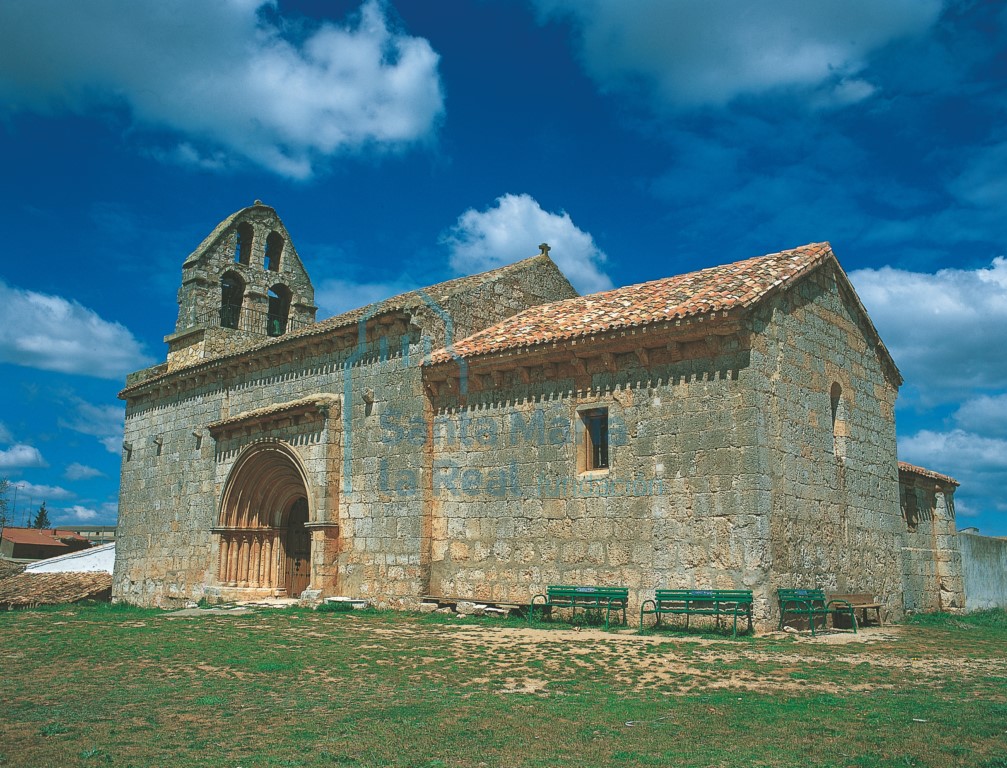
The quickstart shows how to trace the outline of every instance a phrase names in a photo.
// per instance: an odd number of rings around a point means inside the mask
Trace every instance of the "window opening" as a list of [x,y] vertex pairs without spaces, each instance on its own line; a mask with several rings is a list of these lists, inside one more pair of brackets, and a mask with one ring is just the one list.
[[288,288],[282,285],[274,285],[268,292],[267,326],[266,331],[268,336],[276,336],[283,335],[287,328],[291,294]]
[[266,270],[277,272],[280,268],[280,259],[284,244],[284,239],[279,233],[272,231],[267,238],[263,265]]
[[585,471],[609,469],[609,421],[607,408],[598,408],[580,412],[580,416],[584,426],[583,433],[583,460],[582,465]]
[[237,329],[239,325],[245,286],[243,281],[236,273],[228,272],[221,277],[221,296],[220,323],[221,327]]
[[249,265],[253,238],[253,230],[251,225],[246,222],[241,222],[237,228],[235,234],[234,261],[244,265]]
[[845,459],[847,451],[848,431],[846,405],[842,395],[842,386],[838,383],[833,383],[831,390],[831,412],[833,439],[833,451],[836,458]]

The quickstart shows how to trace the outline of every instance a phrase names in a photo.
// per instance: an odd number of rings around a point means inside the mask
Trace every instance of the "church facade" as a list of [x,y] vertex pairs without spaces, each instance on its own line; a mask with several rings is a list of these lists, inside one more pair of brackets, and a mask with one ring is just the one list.
[[312,284],[279,217],[259,201],[225,219],[184,263],[178,319],[164,363],[129,376],[121,396],[127,403],[114,599],[165,606],[188,600],[281,596],[366,598],[379,605],[409,608],[428,596],[521,605],[550,584],[628,586],[635,605],[660,588],[752,588],[760,623],[772,621],[777,587],[811,587],[883,595],[892,617],[903,611],[910,541],[896,455],[894,405],[902,378],[828,244],[817,244],[581,298],[543,250],[540,255],[492,271],[444,282],[316,323]]

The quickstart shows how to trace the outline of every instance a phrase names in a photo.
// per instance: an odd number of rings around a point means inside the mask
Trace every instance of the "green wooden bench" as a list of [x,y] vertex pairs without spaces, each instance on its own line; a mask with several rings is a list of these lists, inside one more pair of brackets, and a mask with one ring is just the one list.
[[655,598],[644,600],[640,610],[640,628],[644,629],[644,615],[655,615],[655,627],[660,625],[662,614],[681,615],[686,616],[686,628],[688,628],[690,616],[711,616],[716,618],[718,627],[722,616],[731,616],[733,620],[733,637],[737,636],[737,616],[747,617],[749,631],[753,630],[752,606],[753,598],[751,590],[676,589],[658,589],[655,594]]
[[528,620],[530,624],[534,620],[535,608],[541,608],[543,615],[550,614],[553,608],[571,608],[571,621],[579,608],[585,610],[605,610],[605,630],[609,627],[610,615],[613,610],[622,612],[622,623],[626,625],[626,613],[628,601],[628,587],[570,586],[558,585],[547,587],[546,595],[538,594],[533,596],[529,607]]
[[848,600],[840,599],[827,599],[823,590],[817,589],[778,589],[778,596],[780,607],[780,618],[779,629],[783,630],[785,617],[788,613],[800,616],[807,616],[813,637],[815,633],[815,619],[823,616],[823,628],[826,627],[828,614],[843,613],[849,614],[854,633],[858,632],[854,608]]

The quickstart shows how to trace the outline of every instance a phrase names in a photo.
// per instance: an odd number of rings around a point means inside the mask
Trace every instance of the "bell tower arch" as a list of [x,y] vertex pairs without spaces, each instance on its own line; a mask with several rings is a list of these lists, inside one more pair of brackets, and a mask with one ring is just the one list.
[[174,333],[167,335],[169,371],[230,352],[239,346],[291,332],[314,322],[316,310],[313,286],[287,231],[274,209],[257,200],[253,205],[236,212],[219,223],[183,263],[181,286],[178,293],[179,310]]

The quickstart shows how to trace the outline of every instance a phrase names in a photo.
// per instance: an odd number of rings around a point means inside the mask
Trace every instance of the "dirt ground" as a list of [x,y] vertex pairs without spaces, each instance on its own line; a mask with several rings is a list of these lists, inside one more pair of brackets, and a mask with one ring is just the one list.
[[[470,684],[479,686],[496,679],[500,693],[537,693],[569,665],[586,668],[601,664],[621,687],[637,691],[660,689],[670,695],[682,695],[702,689],[728,689],[757,692],[826,690],[835,684],[835,666],[871,670],[843,687],[852,691],[893,690],[907,672],[914,680],[937,681],[953,676],[959,679],[992,675],[1007,676],[1007,657],[971,658],[954,649],[935,654],[931,651],[915,656],[912,651],[913,628],[899,625],[861,627],[858,632],[826,630],[812,637],[809,632],[772,632],[759,634],[755,642],[682,634],[640,634],[632,629],[610,632],[589,628],[541,628],[491,624],[459,618],[453,623],[435,624],[407,623],[379,626],[362,617],[347,617],[346,621],[360,633],[361,649],[386,649],[400,644],[448,651],[459,663],[476,658],[485,660],[485,675],[472,676]],[[248,610],[180,611],[167,617],[230,616],[252,628]],[[286,631],[304,636],[325,636],[321,616],[308,619],[311,623],[319,622],[318,629],[302,627]],[[439,663],[416,656],[416,667],[427,675],[440,676]]]

